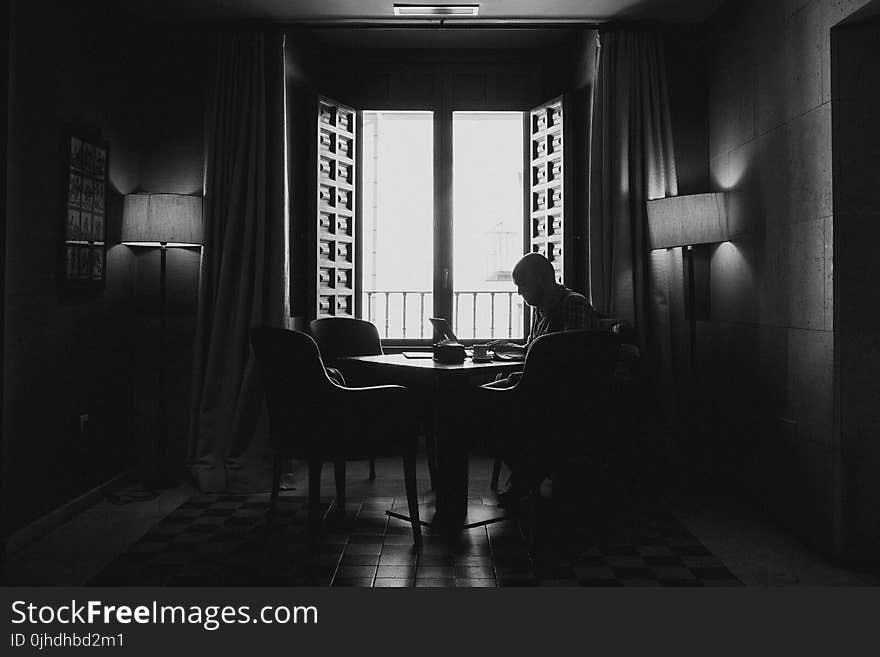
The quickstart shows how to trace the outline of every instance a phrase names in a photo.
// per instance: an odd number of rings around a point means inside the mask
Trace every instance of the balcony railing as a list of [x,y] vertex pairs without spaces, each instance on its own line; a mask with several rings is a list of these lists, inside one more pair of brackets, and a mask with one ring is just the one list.
[[[453,292],[453,330],[460,339],[481,339],[522,338],[523,318],[522,299],[514,291],[465,290]],[[409,290],[376,290],[364,292],[364,304],[367,318],[376,325],[383,338],[423,339],[432,337],[432,329],[426,318],[433,316],[433,293],[429,291]]]

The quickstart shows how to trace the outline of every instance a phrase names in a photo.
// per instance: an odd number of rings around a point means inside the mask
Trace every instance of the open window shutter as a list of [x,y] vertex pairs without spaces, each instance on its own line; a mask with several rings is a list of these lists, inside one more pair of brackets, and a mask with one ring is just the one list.
[[315,317],[356,317],[356,273],[357,261],[355,249],[356,185],[357,114],[355,110],[323,96],[319,96],[317,118],[317,188],[316,293]]
[[531,251],[545,255],[554,267],[557,279],[560,283],[564,281],[565,221],[565,180],[566,168],[564,159],[563,98],[559,97],[531,110],[529,119],[530,151],[528,167],[529,177],[529,230]]

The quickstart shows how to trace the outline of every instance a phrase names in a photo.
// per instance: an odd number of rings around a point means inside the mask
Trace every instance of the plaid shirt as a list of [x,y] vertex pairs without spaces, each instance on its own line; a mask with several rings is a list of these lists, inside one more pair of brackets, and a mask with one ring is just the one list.
[[535,309],[532,319],[531,329],[527,344],[531,344],[537,338],[549,333],[570,330],[593,328],[598,327],[598,316],[584,296],[571,290],[563,285],[559,285],[549,309],[546,313],[539,309]]

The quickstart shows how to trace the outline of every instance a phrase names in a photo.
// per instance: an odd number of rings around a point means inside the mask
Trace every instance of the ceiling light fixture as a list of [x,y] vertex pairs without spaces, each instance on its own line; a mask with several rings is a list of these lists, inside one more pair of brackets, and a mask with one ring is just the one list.
[[479,10],[479,4],[450,4],[430,5],[408,4],[393,4],[394,16],[407,17],[411,17],[432,18],[441,17],[445,18],[450,17],[477,17]]

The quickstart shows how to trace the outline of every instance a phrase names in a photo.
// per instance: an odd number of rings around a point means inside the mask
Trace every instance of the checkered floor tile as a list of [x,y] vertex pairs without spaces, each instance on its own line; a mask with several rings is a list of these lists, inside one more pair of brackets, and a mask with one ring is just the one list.
[[[305,497],[281,496],[274,524],[266,527],[267,495],[202,495],[190,499],[152,529],[89,583],[102,586],[209,586],[214,585],[426,587],[595,586],[740,586],[736,577],[670,514],[655,513],[598,535],[594,528],[575,528],[563,536],[549,536],[531,557],[518,522],[513,520],[465,531],[453,542],[427,532],[422,550],[414,550],[409,524],[384,515],[391,506],[406,506],[403,499],[376,497],[350,501],[346,517],[329,514],[317,544],[309,548],[305,528],[307,506]],[[322,510],[330,510],[331,500],[324,500]]]

